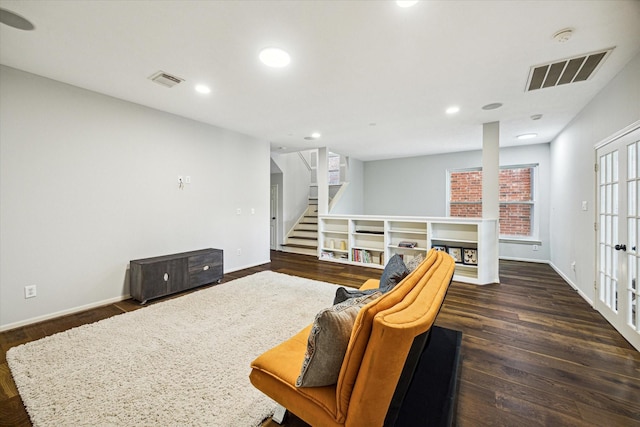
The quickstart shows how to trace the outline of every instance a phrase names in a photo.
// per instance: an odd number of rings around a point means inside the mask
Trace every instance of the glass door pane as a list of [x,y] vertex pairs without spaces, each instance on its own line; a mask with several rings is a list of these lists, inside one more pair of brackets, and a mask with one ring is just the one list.
[[601,279],[599,297],[600,301],[613,311],[618,312],[618,254],[614,247],[618,241],[618,152],[614,151],[604,155],[600,159],[599,193],[601,198],[599,205],[600,231],[599,251],[601,259],[599,275]]

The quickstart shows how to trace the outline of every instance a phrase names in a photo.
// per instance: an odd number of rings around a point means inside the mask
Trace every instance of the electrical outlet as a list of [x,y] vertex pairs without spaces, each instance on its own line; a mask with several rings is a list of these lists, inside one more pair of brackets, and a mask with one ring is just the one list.
[[539,246],[537,245],[533,245],[533,251],[537,251],[539,250]]
[[237,251],[237,255],[240,256],[241,256],[242,251],[241,248],[238,248]]
[[32,298],[36,297],[37,294],[36,289],[36,285],[32,285],[28,286],[25,286],[24,291],[25,295],[25,299]]
[[190,184],[191,182],[191,176],[186,176],[185,178],[185,182],[186,184]]
[[573,261],[571,264],[571,268],[575,273],[576,269],[576,261]]
[[236,211],[237,215],[241,215],[242,211],[241,208],[237,208]]

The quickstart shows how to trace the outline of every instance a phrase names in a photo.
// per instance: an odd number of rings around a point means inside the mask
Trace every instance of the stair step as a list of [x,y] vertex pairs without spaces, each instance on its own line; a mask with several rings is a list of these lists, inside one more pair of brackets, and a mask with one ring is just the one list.
[[291,237],[306,237],[310,238],[317,239],[318,235],[318,234],[316,230],[295,230],[288,236]]
[[297,247],[310,247],[317,248],[318,244],[316,239],[308,239],[302,238],[289,237],[287,240],[286,245],[293,245]]
[[289,245],[295,245],[299,247],[312,248],[315,250],[317,250],[318,243],[317,240],[308,240],[292,238],[288,238],[286,244]]
[[294,231],[312,231],[317,232],[318,226],[318,224],[314,223],[299,223],[294,229]]
[[283,252],[294,253],[300,254],[307,255],[317,256],[317,248],[308,246],[293,244],[284,244],[281,245]]
[[290,238],[288,239],[298,239],[305,240],[316,241],[317,243],[317,236],[306,236],[292,235],[288,237]]

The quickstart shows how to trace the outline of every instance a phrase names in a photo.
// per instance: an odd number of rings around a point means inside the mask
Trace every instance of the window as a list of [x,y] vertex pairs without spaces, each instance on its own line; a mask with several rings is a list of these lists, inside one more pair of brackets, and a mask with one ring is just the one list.
[[329,153],[328,158],[328,165],[329,185],[336,185],[340,184],[340,162],[341,158],[339,154]]
[[[500,235],[504,237],[514,237],[518,238],[531,237],[535,236],[535,206],[534,187],[537,165],[501,167],[499,175],[500,227]],[[482,172],[481,168],[449,171],[449,216],[460,217],[482,217]]]

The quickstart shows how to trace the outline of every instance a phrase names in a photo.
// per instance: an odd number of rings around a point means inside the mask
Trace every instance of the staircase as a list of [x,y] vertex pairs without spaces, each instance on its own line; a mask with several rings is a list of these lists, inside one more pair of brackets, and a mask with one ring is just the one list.
[[318,229],[317,198],[309,198],[309,204],[307,210],[292,230],[287,237],[285,244],[281,245],[283,252],[293,253],[317,256],[318,250]]

